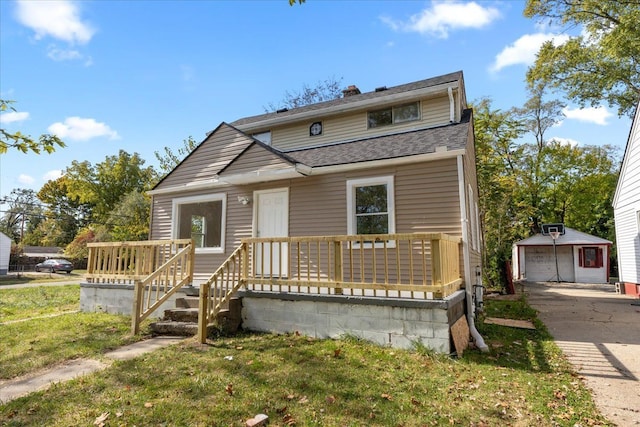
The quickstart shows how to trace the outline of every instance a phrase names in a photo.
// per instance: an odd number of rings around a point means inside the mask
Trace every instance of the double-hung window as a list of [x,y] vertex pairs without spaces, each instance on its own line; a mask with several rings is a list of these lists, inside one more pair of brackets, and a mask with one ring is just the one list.
[[374,128],[393,124],[419,120],[420,116],[419,102],[415,102],[397,106],[392,106],[381,109],[368,112],[368,128]]
[[178,198],[173,200],[173,236],[178,239],[193,239],[197,253],[224,253],[224,240],[226,208],[226,194],[220,194],[208,195]]
[[394,185],[393,176],[371,178],[348,180],[347,185],[348,234],[352,235],[373,234],[395,234],[394,197]]

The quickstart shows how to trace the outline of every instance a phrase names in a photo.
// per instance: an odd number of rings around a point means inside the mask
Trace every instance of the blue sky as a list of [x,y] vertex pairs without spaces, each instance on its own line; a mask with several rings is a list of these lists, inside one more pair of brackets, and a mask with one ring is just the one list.
[[[524,81],[526,69],[542,41],[552,38],[562,40],[573,35],[522,17],[524,1],[333,1],[309,0],[303,5],[289,6],[287,0],[259,1],[152,0],[136,1],[22,1],[0,0],[0,98],[15,101],[16,111],[1,115],[2,127],[11,132],[18,131],[36,137],[43,133],[57,133],[68,146],[49,156],[11,152],[0,156],[0,196],[7,196],[13,188],[31,188],[37,191],[49,179],[57,177],[74,160],[97,163],[123,149],[130,153],[138,152],[148,164],[156,165],[154,153],[166,146],[177,149],[189,135],[200,141],[221,122],[262,113],[269,104],[277,104],[286,94],[328,79],[339,80],[344,87],[355,83],[364,93],[380,86],[393,86],[460,70],[464,72],[468,102],[487,95],[499,109],[522,105],[527,97]],[[609,108],[579,110],[569,103],[563,123],[549,131],[548,135],[582,145],[617,145],[621,155],[627,140],[631,121]]]

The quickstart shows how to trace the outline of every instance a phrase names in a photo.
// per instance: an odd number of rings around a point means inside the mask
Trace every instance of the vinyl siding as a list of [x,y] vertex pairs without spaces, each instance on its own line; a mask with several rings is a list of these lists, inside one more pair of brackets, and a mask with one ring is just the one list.
[[614,210],[615,218],[616,242],[618,256],[619,272],[619,280],[623,282],[640,284],[640,232],[637,217],[637,212],[640,211],[640,200],[635,207],[629,206],[623,209],[622,208]]
[[223,124],[204,141],[165,178],[156,188],[161,189],[169,187],[196,183],[213,179],[216,174],[252,142],[250,138],[227,125]]
[[[304,123],[271,129],[272,135],[272,145],[279,150],[286,151],[305,147],[322,145],[342,141],[353,140],[387,134],[391,132],[395,133],[410,130],[436,126],[449,123],[449,100],[448,95],[422,100],[420,104],[421,108],[421,120],[370,129],[367,128],[367,110],[352,113],[347,115],[314,119]],[[321,119],[323,126],[323,134],[318,136],[309,136],[309,128],[312,123]],[[456,121],[460,118],[459,112],[456,113]],[[373,109],[383,108],[385,106],[378,106]]]
[[640,202],[640,118],[637,113],[630,135],[627,148],[625,153],[624,166],[619,178],[619,195],[616,207],[623,208],[636,202]]
[[[456,162],[453,158],[425,163],[309,177],[243,186],[228,186],[207,191],[181,193],[178,197],[225,192],[227,197],[225,254],[196,254],[196,274],[211,274],[228,256],[244,237],[251,237],[252,231],[253,205],[241,205],[237,200],[237,195],[252,195],[254,190],[289,187],[289,236],[303,236],[347,234],[346,180],[389,175],[394,175],[396,232],[400,233],[417,232],[443,232],[460,237],[461,231]],[[170,195],[155,195],[153,203],[153,223],[151,239],[171,238],[171,216],[172,204]]]
[[239,158],[220,174],[223,176],[245,173],[254,172],[258,170],[271,170],[280,169],[292,166],[293,165],[265,149],[257,145],[253,145]]
[[619,271],[619,278],[621,282],[640,284],[640,226],[637,216],[640,209],[640,103],[633,121],[627,145],[614,200],[614,212]]

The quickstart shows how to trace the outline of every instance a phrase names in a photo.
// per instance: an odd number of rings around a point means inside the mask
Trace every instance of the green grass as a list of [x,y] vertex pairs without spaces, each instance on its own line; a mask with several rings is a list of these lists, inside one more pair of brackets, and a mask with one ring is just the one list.
[[21,273],[18,275],[14,273],[4,276],[0,276],[0,291],[3,285],[28,284],[33,284],[50,282],[55,281],[66,281],[64,280],[76,281],[81,278],[86,274],[86,270],[75,270],[70,273],[72,274],[60,273],[35,273],[31,272]]
[[[53,426],[92,425],[102,416],[105,425],[244,426],[247,419],[259,413],[267,413],[272,426],[424,426],[436,425],[499,426],[568,426],[610,425],[599,416],[589,393],[562,356],[544,327],[534,331],[484,324],[479,320],[479,329],[492,348],[488,354],[469,349],[460,360],[436,355],[424,348],[406,351],[382,347],[350,337],[339,340],[318,340],[296,335],[243,334],[232,338],[220,338],[201,346],[190,340],[129,361],[117,362],[105,370],[16,400],[0,406],[0,425],[13,426],[47,425]],[[487,301],[487,312],[517,314],[534,320],[535,313],[521,301]],[[78,338],[74,332],[59,338],[60,346],[73,346]],[[19,332],[30,341],[40,325]],[[97,334],[107,333],[110,326],[108,321],[97,328]]]
[[80,291],[79,285],[69,285],[65,286],[50,286],[28,287],[17,289],[2,289],[0,286],[0,322],[5,322],[61,313],[79,309]]

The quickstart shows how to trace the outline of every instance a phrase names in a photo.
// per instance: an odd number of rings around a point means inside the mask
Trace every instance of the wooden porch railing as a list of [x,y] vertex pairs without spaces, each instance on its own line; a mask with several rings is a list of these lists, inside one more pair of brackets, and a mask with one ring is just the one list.
[[242,243],[200,289],[199,341],[204,343],[207,335],[207,327],[214,323],[216,315],[233,294],[243,287],[250,290],[315,294],[331,294],[402,298],[441,299],[455,292],[463,283],[460,272],[460,249],[461,239],[442,233],[415,233],[411,234],[254,238],[243,239]]
[[463,281],[460,272],[460,239],[441,233],[409,233],[403,234],[261,238],[243,239],[249,246],[251,265],[247,279],[247,289],[286,292],[299,292],[319,294],[328,293],[368,296],[438,299],[448,296],[460,287]]
[[193,277],[194,253],[194,244],[189,238],[179,240],[165,240],[130,242],[114,242],[92,243],[87,244],[89,250],[86,280],[91,283],[134,284],[134,297],[132,315],[132,333],[138,334],[140,323],[152,313],[174,293],[183,286],[192,282]]
[[246,284],[246,279],[248,276],[248,244],[242,243],[212,275],[206,282],[200,285],[199,303],[198,334],[198,340],[203,344],[206,340],[208,326],[214,324],[217,315],[225,306],[233,295],[242,287]]

